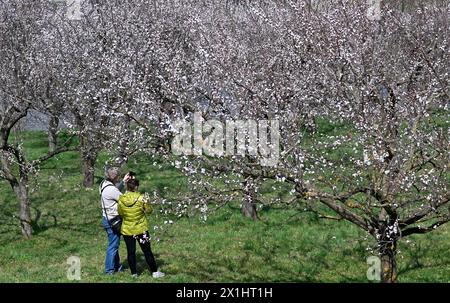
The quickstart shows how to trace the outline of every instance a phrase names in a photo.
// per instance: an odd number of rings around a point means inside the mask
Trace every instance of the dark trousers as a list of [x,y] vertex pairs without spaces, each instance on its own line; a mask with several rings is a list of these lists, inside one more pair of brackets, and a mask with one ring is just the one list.
[[137,274],[136,263],[136,241],[138,241],[142,251],[144,253],[145,259],[152,272],[156,272],[158,271],[155,259],[151,249],[150,241],[143,241],[143,234],[138,236],[123,236],[126,244],[127,250],[127,258],[130,269],[132,274]]

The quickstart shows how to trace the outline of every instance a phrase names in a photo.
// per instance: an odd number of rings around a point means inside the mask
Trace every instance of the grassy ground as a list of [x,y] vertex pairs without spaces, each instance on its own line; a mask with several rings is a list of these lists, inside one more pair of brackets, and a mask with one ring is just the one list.
[[[128,270],[111,277],[102,274],[107,239],[101,224],[100,204],[97,190],[85,190],[80,187],[81,181],[78,153],[67,153],[48,162],[33,183],[37,190],[32,192],[33,215],[39,217],[35,225],[35,236],[29,241],[22,239],[17,218],[18,203],[13,193],[6,182],[0,182],[0,282],[69,282],[66,275],[69,266],[66,262],[70,256],[80,256],[82,269],[81,282],[341,282],[367,282],[366,274],[368,267],[365,260],[371,255],[366,250],[368,242],[363,240],[364,234],[348,222],[317,220],[312,214],[297,214],[294,210],[262,209],[260,222],[252,222],[242,218],[237,204],[223,208],[204,223],[197,219],[182,219],[158,234],[160,241],[152,244],[156,259],[167,276],[162,279],[155,281],[146,270],[142,253],[138,252],[138,264],[143,274],[136,280],[132,279]],[[400,244],[399,271],[400,282],[450,282],[450,227],[446,226],[432,234],[414,236],[409,244],[404,241]],[[159,168],[148,164],[154,160],[141,159],[130,164],[130,168],[135,170],[143,177],[143,191],[152,191],[156,188],[168,195],[189,190],[183,179],[175,170],[163,164]],[[36,133],[27,135],[26,146],[32,158],[46,149],[45,136]],[[162,224],[163,218],[154,213],[149,217],[152,226]],[[125,246],[123,242],[120,249],[122,259],[126,257]],[[99,183],[101,168],[105,159],[101,158],[98,165]]]

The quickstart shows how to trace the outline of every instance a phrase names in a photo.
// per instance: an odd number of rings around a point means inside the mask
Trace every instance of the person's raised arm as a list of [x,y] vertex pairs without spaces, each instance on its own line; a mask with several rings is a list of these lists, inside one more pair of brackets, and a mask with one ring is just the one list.
[[124,178],[118,183],[114,185],[119,189],[122,193],[125,188],[125,184],[129,179],[130,181],[131,177],[128,172],[128,174],[126,174]]

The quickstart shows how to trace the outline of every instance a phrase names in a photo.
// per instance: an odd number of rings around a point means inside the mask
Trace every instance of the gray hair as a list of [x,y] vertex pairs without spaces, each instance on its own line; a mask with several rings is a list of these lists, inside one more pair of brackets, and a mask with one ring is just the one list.
[[111,181],[116,179],[120,174],[120,169],[117,167],[107,167],[105,170],[105,179],[109,180]]

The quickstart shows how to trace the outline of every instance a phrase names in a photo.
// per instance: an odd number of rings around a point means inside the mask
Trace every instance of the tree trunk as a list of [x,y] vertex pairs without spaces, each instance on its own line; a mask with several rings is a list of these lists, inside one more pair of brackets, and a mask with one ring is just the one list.
[[98,155],[98,151],[95,145],[95,138],[88,138],[89,134],[81,133],[80,136],[80,152],[82,164],[83,184],[84,188],[91,188],[94,186],[95,166],[97,159]]
[[33,231],[32,227],[31,210],[31,201],[29,200],[28,181],[28,171],[25,169],[27,165],[22,155],[16,160],[19,161],[19,168],[20,178],[19,180],[13,175],[12,170],[11,163],[6,152],[2,151],[0,154],[0,160],[2,167],[3,173],[5,176],[19,201],[20,205],[20,211],[19,215],[21,226],[23,236],[28,239],[31,238]]
[[305,121],[305,125],[307,132],[311,135],[315,134],[317,130],[317,126],[316,124],[315,117],[313,114],[309,114],[309,112],[306,116]]
[[95,153],[88,153],[83,155],[82,160],[83,164],[82,162],[83,176],[84,176],[83,181],[83,186],[86,188],[91,188],[94,186],[95,172],[95,166],[97,158],[97,154]]
[[119,147],[117,156],[116,161],[116,166],[121,168],[122,167],[126,164],[127,164],[129,155],[129,138],[131,137],[130,124],[130,118],[126,117],[122,123],[124,131],[119,141]]
[[396,249],[397,243],[393,242],[387,245],[385,244],[380,244],[381,264],[381,281],[384,283],[397,283],[397,274],[396,253]]
[[57,133],[59,125],[59,118],[56,116],[51,116],[49,123],[48,132],[48,136],[49,150],[52,152],[56,150],[57,146]]
[[244,183],[244,200],[242,204],[242,214],[247,218],[249,218],[253,220],[257,220],[258,218],[257,210],[256,205],[257,200],[258,188],[257,183],[255,179],[251,177],[247,177],[247,178]]
[[30,239],[33,231],[32,227],[31,212],[31,204],[29,198],[27,182],[22,180],[21,180],[14,190],[20,202],[20,218],[22,233],[25,238]]
[[400,235],[398,223],[398,217],[396,213],[390,212],[386,209],[382,208],[379,215],[379,249],[381,260],[381,281],[384,283],[397,283],[397,272],[396,257],[397,241],[401,235]]

